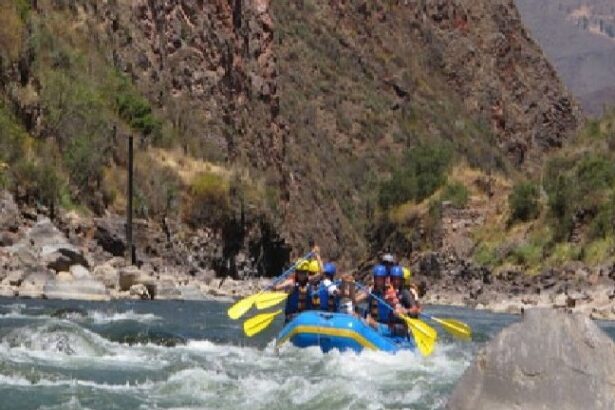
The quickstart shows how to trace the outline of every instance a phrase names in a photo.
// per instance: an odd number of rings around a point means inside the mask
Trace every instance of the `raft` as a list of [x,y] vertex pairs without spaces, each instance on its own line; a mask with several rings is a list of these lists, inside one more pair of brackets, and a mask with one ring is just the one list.
[[416,346],[413,340],[407,337],[396,337],[391,335],[387,326],[381,325],[378,330],[373,329],[362,320],[352,315],[319,311],[308,311],[300,314],[287,323],[277,337],[276,347],[290,341],[294,346],[302,348],[317,346],[325,353],[333,349],[342,351],[349,350],[360,352],[364,349],[382,351],[393,353],[403,350],[414,351]]

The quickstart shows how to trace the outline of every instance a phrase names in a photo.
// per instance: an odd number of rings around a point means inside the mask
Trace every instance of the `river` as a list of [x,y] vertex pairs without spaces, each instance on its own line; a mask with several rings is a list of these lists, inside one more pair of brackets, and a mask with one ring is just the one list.
[[[225,316],[229,303],[176,301],[118,301],[102,303],[71,301],[0,299],[0,409],[290,409],[441,409],[458,378],[469,364],[478,347],[518,317],[449,307],[429,307],[427,313],[458,318],[471,324],[476,340],[471,343],[456,342],[440,331],[441,340],[434,354],[427,359],[409,352],[394,355],[378,352],[321,354],[317,349],[299,350],[287,344],[276,354],[272,341],[282,324],[281,319],[253,339],[244,338],[240,329],[241,321],[233,322]],[[611,336],[615,336],[615,326],[609,322],[600,324]]]

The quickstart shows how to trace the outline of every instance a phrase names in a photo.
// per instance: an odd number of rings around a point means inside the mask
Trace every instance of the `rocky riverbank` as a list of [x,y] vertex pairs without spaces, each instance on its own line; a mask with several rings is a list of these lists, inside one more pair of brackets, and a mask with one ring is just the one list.
[[83,218],[74,213],[65,213],[51,220],[46,209],[19,207],[8,192],[0,192],[0,295],[10,297],[106,300],[121,298],[154,299],[200,299],[212,297],[233,297],[249,294],[259,288],[266,279],[234,280],[230,273],[237,277],[251,277],[258,273],[259,261],[240,250],[229,254],[222,239],[212,231],[204,230],[193,231],[167,223],[163,226],[151,222],[137,221],[136,237],[137,243],[137,266],[130,266],[123,256],[126,250],[123,221],[117,215],[100,218]]
[[[123,298],[150,299],[175,299],[234,298],[248,295],[269,284],[269,279],[259,277],[264,263],[256,258],[240,248],[229,255],[221,235],[205,229],[191,231],[167,221],[162,225],[145,221],[137,221],[137,266],[130,266],[123,256],[126,249],[123,232],[124,226],[121,218],[111,215],[101,218],[83,218],[74,213],[65,213],[51,221],[46,210],[19,207],[8,192],[0,192],[0,295],[10,297],[104,300]],[[465,306],[498,312],[519,313],[530,307],[553,307],[582,313],[598,319],[615,320],[615,266],[589,267],[577,262],[531,276],[518,269],[495,273],[488,269],[447,253],[428,252],[416,256],[411,264],[415,282],[424,281],[428,287],[423,303]],[[366,278],[371,264],[365,263],[362,271]],[[281,272],[280,266],[269,272]]]
[[615,265],[608,265],[591,267],[579,262],[571,262],[559,268],[548,269],[536,275],[528,275],[520,268],[501,271],[496,273],[483,266],[478,266],[466,260],[439,253],[426,253],[417,258],[413,266],[416,273],[415,282],[425,281],[428,288],[423,303],[464,306],[497,312],[518,314],[529,308],[538,307],[549,307],[581,313],[596,319],[615,320]]

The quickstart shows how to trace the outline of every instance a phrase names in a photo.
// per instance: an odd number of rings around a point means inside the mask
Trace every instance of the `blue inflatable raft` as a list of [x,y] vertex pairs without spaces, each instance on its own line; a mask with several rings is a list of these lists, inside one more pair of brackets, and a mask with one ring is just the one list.
[[381,325],[378,332],[358,318],[352,315],[319,311],[308,311],[300,314],[286,324],[277,337],[276,346],[279,346],[289,341],[294,345],[301,348],[315,346],[319,346],[324,353],[334,349],[343,350],[352,350],[359,352],[364,349],[384,351],[394,353],[400,350],[415,350],[415,344],[412,338],[391,336],[388,326]]

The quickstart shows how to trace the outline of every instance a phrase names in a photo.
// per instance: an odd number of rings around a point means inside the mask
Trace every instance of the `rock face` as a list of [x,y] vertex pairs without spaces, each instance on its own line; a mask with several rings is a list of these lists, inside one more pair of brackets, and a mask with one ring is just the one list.
[[[361,259],[366,249],[365,230],[373,212],[373,179],[391,171],[386,165],[419,142],[418,133],[447,140],[460,139],[478,125],[486,130],[459,144],[472,150],[478,145],[496,146],[521,167],[539,163],[545,150],[560,146],[579,121],[577,107],[557,78],[557,74],[528,35],[511,0],[425,0],[350,2],[316,0],[293,2],[243,0],[207,2],[192,0],[109,2],[90,0],[64,7],[93,31],[88,34],[113,61],[108,61],[127,76],[152,103],[191,128],[187,132],[198,136],[216,156],[231,163],[245,164],[266,178],[278,208],[274,213],[285,243],[303,249],[310,238],[327,245],[331,258]],[[97,227],[96,238],[109,253],[122,255],[121,224]],[[437,99],[446,110],[433,106]],[[456,118],[450,112],[462,113]]]
[[[20,213],[18,207],[13,198],[7,191],[0,191],[0,231],[9,230],[13,231],[17,230],[21,218]],[[4,241],[5,239],[0,239]]]
[[41,264],[48,268],[58,272],[61,271],[68,271],[72,265],[81,265],[86,267],[89,265],[82,252],[68,241],[65,235],[47,218],[43,217],[26,232],[24,238],[19,242],[13,245],[10,250],[16,254],[26,264],[32,263]]
[[615,376],[612,370],[615,365],[615,343],[589,319],[582,316],[562,313],[547,309],[534,309],[527,311],[523,321],[508,327],[498,335],[478,354],[473,363],[459,381],[446,407],[451,410],[480,409],[499,410],[522,409],[526,410],[551,409],[571,410],[580,409],[606,410],[615,408]]

